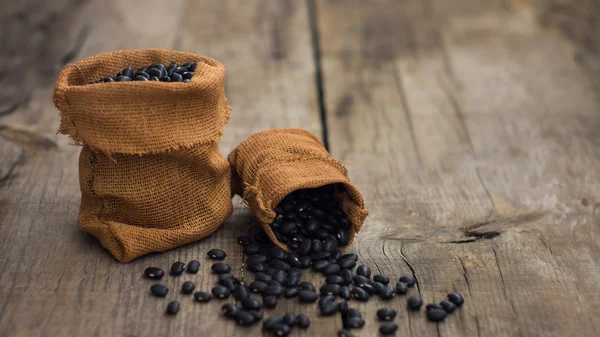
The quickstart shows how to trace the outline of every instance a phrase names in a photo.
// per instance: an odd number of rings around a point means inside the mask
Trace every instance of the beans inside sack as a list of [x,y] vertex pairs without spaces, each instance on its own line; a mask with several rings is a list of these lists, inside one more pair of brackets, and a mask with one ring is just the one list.
[[197,62],[189,62],[179,65],[175,61],[167,65],[160,63],[154,64],[134,70],[132,67],[127,67],[113,77],[106,77],[94,82],[97,83],[123,82],[130,81],[151,81],[174,82],[179,82],[188,83],[194,75],[195,70],[197,66]]

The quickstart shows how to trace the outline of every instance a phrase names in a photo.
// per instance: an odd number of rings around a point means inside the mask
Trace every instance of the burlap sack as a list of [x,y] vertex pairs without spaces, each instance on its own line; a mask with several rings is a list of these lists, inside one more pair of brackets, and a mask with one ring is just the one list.
[[289,251],[287,246],[277,240],[270,226],[276,215],[274,209],[285,196],[296,190],[306,188],[313,188],[336,183],[341,184],[345,187],[345,191],[336,193],[336,199],[350,220],[352,225],[349,235],[350,245],[356,233],[360,230],[368,212],[364,207],[364,202],[360,193],[354,185],[349,181],[346,168],[338,161],[332,158],[318,138],[306,130],[290,128],[274,129],[254,134],[249,137],[230,153],[228,159],[232,167],[232,187],[235,194],[241,195],[253,214],[259,221],[271,240],[278,246]]
[[[229,118],[230,108],[224,93],[225,68],[220,63],[212,59],[188,53],[165,50],[147,49],[143,50],[127,50],[101,54],[67,66],[62,70],[56,84],[54,103],[60,111],[61,121],[59,132],[70,135],[75,144],[83,146],[79,161],[80,186],[82,195],[78,226],[93,235],[121,262],[127,262],[150,252],[159,252],[201,239],[215,231],[232,212],[229,163],[219,152],[218,141]],[[139,81],[90,84],[103,77],[112,76],[128,65],[135,69],[155,63],[169,63],[173,61],[181,63],[194,61],[199,63],[190,83],[144,82]]]

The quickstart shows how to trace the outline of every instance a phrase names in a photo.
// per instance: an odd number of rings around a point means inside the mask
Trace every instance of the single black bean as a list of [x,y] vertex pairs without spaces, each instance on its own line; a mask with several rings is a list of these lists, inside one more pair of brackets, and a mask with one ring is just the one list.
[[181,275],[184,271],[186,268],[186,267],[185,263],[179,261],[177,262],[176,262],[172,265],[170,270],[170,274],[174,276]]
[[384,275],[378,275],[380,274],[376,275],[373,278],[374,281],[381,283],[385,285],[389,284],[390,280],[389,277],[388,277]]
[[335,235],[337,240],[338,245],[344,247],[348,245],[349,243],[349,236],[347,230],[348,229],[341,229],[341,228],[337,230]]
[[153,295],[159,297],[165,297],[167,294],[169,290],[166,286],[159,284],[155,284],[151,286],[150,290]]
[[178,64],[176,62],[173,62],[167,66],[166,69],[168,75],[170,75],[176,68],[177,70]]
[[341,270],[340,266],[336,263],[332,263],[328,265],[323,269],[323,273],[328,276],[329,275],[334,275],[339,274]]
[[359,274],[357,274],[353,279],[354,283],[358,285],[365,284],[370,282],[369,278],[366,277]]
[[219,280],[219,282],[218,283],[233,292],[238,287],[234,278],[227,278],[225,279]]
[[227,255],[225,251],[218,249],[210,249],[207,254],[209,257],[210,258],[216,260],[224,260]]
[[198,273],[200,266],[201,265],[199,261],[196,260],[192,260],[188,263],[187,268],[187,272],[193,274],[194,274]]
[[348,302],[348,300],[343,298],[339,300],[339,311],[343,314],[347,313],[349,309]]
[[[324,240],[329,237],[329,233],[324,229],[319,229],[314,235],[317,239],[322,240]],[[323,227],[324,225],[320,226]]]
[[165,274],[163,270],[159,268],[155,267],[149,267],[144,270],[144,274],[147,278],[154,279],[161,279]]
[[223,286],[216,286],[212,288],[211,291],[214,297],[218,299],[224,299],[228,298],[231,294],[231,290]]
[[221,281],[227,279],[232,279],[235,277],[231,274],[229,273],[225,273],[221,274],[218,274],[218,278],[220,282]]
[[396,312],[394,309],[390,308],[380,308],[376,313],[378,318],[383,321],[392,321],[396,316]]
[[185,80],[189,80],[193,77],[194,73],[195,72],[184,72],[182,75],[184,82]]
[[237,305],[230,303],[226,304],[224,304],[221,309],[222,312],[226,317],[231,318],[235,318],[240,309]]
[[292,242],[294,241],[287,243],[288,248],[293,251],[296,251],[298,247],[299,242]]
[[101,80],[103,82],[114,82],[116,81],[112,78],[110,77],[106,77]]
[[337,297],[329,294],[322,294],[320,298],[319,297],[318,305],[321,306],[328,302],[335,302],[336,298]]
[[295,287],[288,287],[290,288],[286,288],[284,292],[284,297],[287,298],[292,298],[297,297],[299,293],[299,289]]
[[179,311],[181,306],[179,302],[177,301],[170,301],[167,306],[166,313],[170,315],[176,315]]
[[319,272],[324,270],[329,264],[329,261],[325,260],[319,260],[315,262],[313,262],[312,269]]
[[433,309],[437,309],[444,310],[444,308],[441,304],[435,303],[431,303],[426,305],[426,311],[432,310]]
[[338,244],[337,240],[330,238],[329,238],[325,240],[323,244],[323,250],[326,251],[333,253],[337,251]]
[[295,222],[291,221],[285,221],[281,226],[279,230],[282,235],[289,236],[295,234],[298,230],[298,228]]
[[278,316],[271,316],[263,321],[263,329],[269,331],[273,331],[274,327],[282,322],[282,318]]
[[242,245],[240,246],[245,246],[251,243],[251,239],[247,236],[239,236],[237,239],[238,244]]
[[273,279],[269,281],[266,283],[270,286],[281,286],[283,285],[279,282]]
[[408,291],[408,287],[404,282],[400,282],[400,280],[396,285],[396,292],[399,294],[403,295],[407,293]]
[[365,322],[363,318],[361,317],[350,317],[346,319],[343,321],[344,327],[353,328],[361,328],[364,326]]
[[243,247],[244,254],[248,255],[252,255],[257,254],[260,252],[260,246],[256,244],[252,243],[250,243]]
[[282,270],[286,270],[290,268],[290,265],[286,262],[281,260],[275,259],[274,259],[270,261],[269,260],[268,267],[271,268]]
[[286,271],[289,277],[290,276],[294,276],[301,277],[302,273],[302,270],[299,268],[293,267],[287,270]]
[[350,259],[340,259],[338,262],[338,263],[342,269],[352,269],[356,266],[356,262]]
[[352,333],[349,330],[345,329],[340,329],[339,331],[338,329],[337,336],[340,337],[353,337]]
[[393,334],[397,331],[398,327],[395,323],[385,323],[381,325],[379,329],[380,333],[386,335]]
[[150,75],[143,71],[139,71],[135,73],[136,78],[138,76],[146,77],[144,78],[149,79],[150,79]]
[[280,286],[274,285],[273,286],[269,286],[264,290],[263,294],[266,296],[272,295],[278,297],[282,295],[284,291],[284,288]]
[[416,311],[420,309],[423,304],[423,300],[418,296],[409,296],[407,300],[407,304],[410,310]]
[[277,297],[275,296],[264,296],[263,299],[263,306],[266,308],[275,308],[277,305]]
[[301,290],[308,290],[314,292],[316,292],[316,290],[313,284],[309,282],[301,282],[298,284],[298,288]]
[[267,283],[260,281],[255,281],[251,283],[250,282],[249,288],[252,292],[257,293],[262,293],[267,289],[268,285]]
[[[348,285],[352,283],[353,279],[353,275],[351,270],[349,269],[342,269],[339,274],[339,276],[341,276],[343,280],[343,284],[346,285]],[[340,266],[341,268],[341,265]]]
[[315,302],[318,298],[318,296],[316,292],[308,290],[302,290],[298,292],[298,297],[301,302],[310,303]]
[[256,254],[248,256],[247,261],[248,262],[265,263],[269,260],[267,256],[262,254]]
[[255,280],[259,281],[268,282],[270,279],[271,281],[271,276],[263,272],[257,272],[255,275]]
[[447,313],[445,310],[437,309],[432,309],[427,311],[427,316],[430,321],[437,322],[441,321],[445,319],[447,315]]
[[390,300],[395,297],[396,293],[396,292],[394,288],[385,287],[379,291],[379,294],[382,299],[386,300]]
[[298,284],[300,280],[300,276],[294,275],[289,275],[287,279],[283,282],[283,285],[287,287],[297,287]]
[[308,239],[306,240],[305,240],[299,245],[298,250],[297,249],[298,254],[302,255],[302,256],[310,254],[312,245],[312,241]]
[[263,311],[261,310],[247,310],[254,318],[254,322],[259,322],[263,317]]
[[328,284],[336,284],[340,285],[344,283],[344,279],[341,276],[337,275],[330,275],[326,277],[326,281],[324,281]]
[[411,287],[415,285],[417,281],[413,276],[403,276],[401,277],[400,277],[399,281],[404,283],[409,287]]
[[362,316],[359,310],[355,308],[349,308],[345,314],[346,319],[347,318],[356,317],[361,317],[362,319]]
[[340,286],[337,284],[324,284],[320,289],[321,296],[322,295],[331,295],[335,296],[339,293],[340,289]]
[[353,253],[347,253],[349,254],[345,254],[339,258],[341,259],[339,260],[344,259],[348,259],[352,260],[356,262],[358,261],[358,257],[357,254]]
[[288,254],[286,251],[279,247],[276,246],[269,249],[268,254],[271,258],[275,259],[284,260],[286,259]]
[[338,295],[339,296],[344,299],[348,300],[351,299],[352,295],[349,287],[347,286],[341,286]]
[[343,229],[347,231],[351,228],[351,223],[349,219],[346,217],[344,217],[338,220],[338,226]]
[[328,316],[326,315],[331,315],[338,312],[339,310],[339,305],[337,302],[333,301],[329,301],[324,303],[324,304],[319,306],[320,312],[323,315]]
[[273,274],[272,279],[280,283],[282,283],[286,280],[287,276],[287,273],[283,270],[278,270]]
[[[234,317],[237,324],[241,326],[247,326],[251,325],[256,322],[256,318],[248,311],[243,310],[239,310]],[[173,75],[179,75],[175,73],[174,73]]]
[[229,273],[231,271],[231,267],[228,264],[224,263],[216,263],[211,266],[212,271],[217,274]]
[[137,81],[148,81],[148,78],[145,77],[140,75],[136,75],[138,76],[135,76],[134,80]]
[[287,257],[287,261],[291,267],[300,268],[302,267],[302,264],[298,255],[293,253],[289,253]]
[[323,246],[321,241],[317,239],[316,239],[312,241],[311,248],[311,252],[314,254],[316,254],[322,251],[323,250]]
[[182,284],[181,292],[184,294],[192,294],[195,289],[195,285],[194,283],[190,281],[187,281]]
[[264,272],[268,270],[268,265],[265,263],[252,262],[248,262],[247,267],[247,269],[251,271],[256,273],[260,272]]
[[149,81],[159,81],[159,78],[155,76],[153,76],[149,78]]
[[371,269],[368,267],[364,265],[362,265],[357,268],[356,273],[358,275],[363,276],[367,278],[370,278],[371,274]]
[[296,318],[296,326],[301,327],[299,328],[307,329],[310,325],[310,320],[307,316],[303,314],[299,314]]
[[289,335],[291,331],[291,327],[289,325],[281,323],[282,324],[279,324],[275,325],[271,331],[277,336],[280,337],[285,337]]
[[[161,80],[159,81],[167,82],[171,82],[171,81],[170,77],[166,76],[162,76],[164,77],[158,77]],[[158,76],[151,76],[153,77],[157,77]]]
[[202,291],[199,291],[194,293],[194,297],[197,301],[202,302],[208,302],[212,299],[212,295],[210,293]]
[[234,296],[236,300],[240,300],[245,299],[250,297],[251,293],[248,287],[244,285],[238,285],[234,292]]
[[240,303],[244,309],[251,310],[258,310],[262,309],[262,305],[261,302],[255,299],[251,298],[245,298],[240,301]]
[[189,66],[187,67],[190,72],[195,72],[195,71],[197,67],[197,62],[191,62]]
[[376,289],[369,283],[363,283],[358,286],[365,290],[370,294],[368,295],[372,295],[377,293]]
[[132,78],[134,77],[134,72],[132,68],[131,67],[127,67],[123,69],[121,73],[122,76],[126,76]]
[[457,306],[461,306],[464,302],[464,300],[463,296],[456,292],[452,292],[447,295],[448,300],[453,303],[457,305]]
[[320,252],[312,254],[311,257],[312,260],[315,261],[329,258],[331,256],[331,252],[325,251],[320,251]]
[[440,304],[446,312],[451,313],[457,308],[457,305],[452,302],[448,300],[444,300],[440,302]]
[[149,69],[145,72],[150,76],[155,76],[159,78],[163,77],[164,76],[161,71],[161,70],[156,68],[152,68],[150,69]]
[[295,324],[296,320],[296,315],[293,313],[286,313],[282,318],[282,323],[290,326]]
[[310,256],[304,256],[300,258],[300,261],[302,265],[302,268],[306,269],[307,268],[311,267],[313,262]]
[[381,283],[374,281],[370,282],[370,283],[375,289],[378,293],[384,288],[385,288],[385,285]]
[[368,301],[368,300],[370,296],[368,292],[362,288],[357,286],[354,286],[351,291],[354,298],[359,301]]

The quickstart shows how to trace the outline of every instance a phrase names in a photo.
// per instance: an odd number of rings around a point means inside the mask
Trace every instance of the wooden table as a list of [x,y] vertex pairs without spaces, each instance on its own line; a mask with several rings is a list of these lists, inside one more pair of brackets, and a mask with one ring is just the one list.
[[[220,145],[224,156],[251,133],[275,127],[304,127],[323,138],[335,158],[348,162],[352,179],[364,195],[371,214],[350,250],[360,255],[360,262],[394,278],[413,273],[420,282],[409,294],[420,294],[426,303],[443,299],[453,289],[465,295],[466,305],[439,325],[427,321],[423,312],[408,313],[403,295],[386,304],[378,300],[357,304],[368,324],[355,336],[377,336],[376,309],[385,305],[398,309],[399,336],[600,336],[600,109],[599,4],[593,1],[461,0],[382,1],[322,0],[168,1],[64,0],[5,2],[0,6],[2,41],[0,61],[0,336],[267,336],[259,326],[240,329],[217,314],[222,303],[200,304],[175,293],[184,278],[194,280],[200,289],[210,289],[215,281],[205,254],[209,248],[225,247],[230,264],[240,267],[242,251],[233,238],[245,231],[252,218],[236,197],[234,214],[217,233],[206,240],[124,264],[118,263],[94,239],[76,228],[80,196],[76,163],[80,149],[56,132],[60,118],[51,101],[54,82],[62,65],[108,50],[152,47],[169,48],[211,56],[223,62],[228,70],[227,95],[234,110]],[[176,260],[189,261],[195,257],[203,263],[200,275],[165,279],[184,306],[178,317],[164,317],[166,300],[148,296],[149,281],[141,277],[145,267],[155,265],[167,268]],[[342,320],[319,317],[315,305],[303,305],[284,300],[277,310],[309,313],[313,322],[309,331],[294,330],[292,336],[335,336]],[[321,285],[322,278],[306,273],[305,278]]]

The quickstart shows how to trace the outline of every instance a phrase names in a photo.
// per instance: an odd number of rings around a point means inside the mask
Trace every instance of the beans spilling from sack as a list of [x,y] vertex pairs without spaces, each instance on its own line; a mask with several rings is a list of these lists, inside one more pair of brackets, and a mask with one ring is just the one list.
[[97,83],[117,82],[132,81],[152,81],[175,82],[189,83],[193,76],[197,66],[197,62],[188,62],[179,66],[177,62],[173,62],[168,65],[160,63],[152,64],[147,67],[143,67],[135,70],[131,67],[127,67],[113,77],[106,77],[94,82]]

